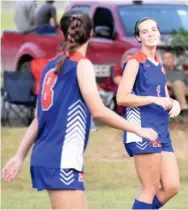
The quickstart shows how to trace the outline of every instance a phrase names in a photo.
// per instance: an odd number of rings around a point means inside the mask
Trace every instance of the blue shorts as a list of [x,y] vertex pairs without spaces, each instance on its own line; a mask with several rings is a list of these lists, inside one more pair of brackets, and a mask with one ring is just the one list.
[[85,190],[83,178],[83,173],[80,172],[75,170],[76,169],[63,169],[53,168],[39,167],[31,166],[30,168],[32,183],[33,188],[36,188],[38,191],[43,190],[80,190],[84,191]]
[[174,152],[173,147],[171,141],[165,142],[163,142],[157,141],[153,143],[148,141],[144,141],[142,142],[136,142],[124,144],[125,146],[125,148],[129,156],[131,157],[135,155],[142,154],[157,153],[161,153],[162,151],[173,152]]

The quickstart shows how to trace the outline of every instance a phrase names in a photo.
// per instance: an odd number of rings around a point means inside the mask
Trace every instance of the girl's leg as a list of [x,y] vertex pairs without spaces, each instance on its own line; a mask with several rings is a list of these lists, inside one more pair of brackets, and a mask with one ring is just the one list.
[[87,209],[87,204],[85,196],[85,192],[80,190],[49,190],[48,192],[52,207],[52,209]]
[[184,82],[180,80],[178,80],[174,82],[173,81],[172,86],[173,92],[175,97],[178,101],[180,104],[182,110],[184,109],[188,109],[188,105],[186,99],[186,87]]
[[135,155],[134,157],[136,170],[141,183],[141,191],[135,202],[133,206],[133,209],[151,209],[152,205],[153,199],[158,189],[160,181],[160,170],[161,154],[159,153],[155,153],[151,154],[145,154]]
[[167,152],[163,151],[161,154],[161,171],[160,175],[161,185],[161,189],[158,191],[156,196],[153,202],[153,209],[157,209],[161,207],[163,207],[161,206],[167,202],[167,201],[178,193],[180,186],[180,181],[178,168],[176,158],[174,153],[172,152]]

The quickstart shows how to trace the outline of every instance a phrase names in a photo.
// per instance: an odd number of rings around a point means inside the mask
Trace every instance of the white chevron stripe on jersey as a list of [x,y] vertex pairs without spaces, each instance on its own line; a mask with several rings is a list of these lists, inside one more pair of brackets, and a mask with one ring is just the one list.
[[138,113],[137,110],[135,108],[131,108],[127,110],[126,111],[127,119],[130,120],[132,118],[136,119],[139,123],[140,121],[140,126],[141,124],[141,119],[139,111]]
[[69,121],[76,116],[80,116],[85,123],[86,123],[86,121],[85,116],[84,116],[82,111],[81,110],[77,110],[77,111],[68,117],[68,121]]
[[75,128],[78,127],[83,134],[85,135],[86,132],[83,127],[81,127],[79,122],[77,120],[77,122],[68,127],[68,130],[67,128],[66,133],[68,133]]
[[84,109],[83,106],[79,105],[78,106],[73,108],[68,114],[68,116],[72,115],[72,113],[73,113],[77,110],[81,110],[84,116],[86,117],[86,114]]
[[74,103],[68,108],[68,116],[67,121],[66,132],[62,149],[61,164],[61,168],[73,168],[79,171],[81,171],[83,167],[83,154],[84,146],[86,135],[87,114],[86,110],[87,110],[84,104],[81,100],[79,100]]
[[129,116],[133,114],[134,111],[134,115],[132,116],[134,116],[140,120],[140,113],[135,110],[129,110],[131,111],[127,112],[127,118],[131,117]]
[[67,126],[67,130],[72,124],[76,123],[77,120],[79,122],[80,126],[82,126],[84,129],[85,131],[86,126],[86,122],[85,124],[80,116],[76,116],[75,118],[68,122]]
[[85,106],[81,100],[77,100],[76,102],[71,105],[68,109],[70,110],[78,104],[84,105],[83,106],[83,107],[85,110],[83,111],[87,112],[86,111]]
[[[126,110],[126,116],[128,121],[139,126],[140,128],[141,126],[141,122],[140,109],[137,107],[127,107]],[[133,133],[129,132],[127,132],[127,134],[126,143],[137,142],[142,142],[142,138],[139,136]]]
[[135,125],[136,124],[141,126],[141,121],[140,117],[137,113],[136,114],[134,109],[130,109],[129,113],[128,111],[127,114],[127,118],[129,121],[134,123],[135,121]]
[[136,114],[131,113],[128,118],[130,121],[132,119],[136,121],[140,124],[142,124],[139,122],[141,122],[140,118],[135,115]]

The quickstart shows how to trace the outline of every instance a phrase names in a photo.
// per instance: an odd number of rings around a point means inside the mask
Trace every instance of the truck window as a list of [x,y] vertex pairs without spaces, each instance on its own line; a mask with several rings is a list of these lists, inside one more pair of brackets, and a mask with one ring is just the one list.
[[173,32],[175,30],[177,31],[182,28],[186,31],[188,30],[188,8],[187,6],[175,5],[143,5],[139,6],[120,6],[118,7],[118,11],[124,27],[125,31],[126,32],[128,36],[133,36],[134,30],[134,26],[136,22],[137,21],[142,18],[146,17],[150,17],[157,21],[160,27],[160,30],[161,34],[169,34]]
[[113,39],[114,31],[114,21],[112,13],[109,9],[100,7],[98,7],[95,12],[94,17],[93,15],[94,32],[94,37],[99,37],[109,39]]
[[71,10],[79,10],[85,13],[89,13],[91,8],[90,6],[86,5],[75,5],[77,6],[73,6]]

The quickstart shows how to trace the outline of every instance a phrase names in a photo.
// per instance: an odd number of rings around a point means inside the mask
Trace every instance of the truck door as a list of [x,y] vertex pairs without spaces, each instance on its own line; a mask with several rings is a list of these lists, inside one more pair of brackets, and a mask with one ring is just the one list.
[[89,44],[88,52],[88,56],[94,64],[107,64],[118,63],[120,60],[121,55],[122,55],[124,50],[121,46],[121,44],[118,40],[116,36],[116,32],[114,18],[112,13],[110,9],[109,8],[101,7],[97,7],[95,11],[93,16],[94,30],[94,35]]

